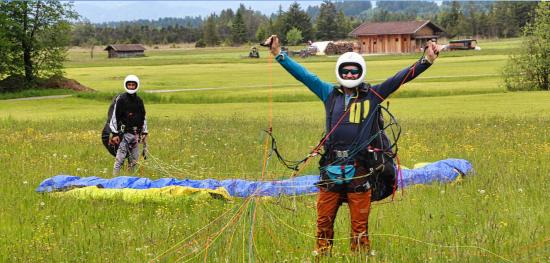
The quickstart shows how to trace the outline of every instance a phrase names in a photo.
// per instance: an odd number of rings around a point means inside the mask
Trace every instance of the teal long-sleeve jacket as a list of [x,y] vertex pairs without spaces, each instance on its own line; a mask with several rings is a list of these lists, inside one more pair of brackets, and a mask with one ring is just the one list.
[[[324,102],[328,99],[330,93],[334,91],[337,85],[323,81],[317,76],[309,71],[304,67],[289,57],[285,52],[282,52],[276,56],[276,59],[289,73],[306,86]],[[426,61],[421,59],[413,65],[402,70],[392,77],[381,83],[373,86],[370,88],[382,97],[376,103],[380,103],[392,93],[398,89],[400,84],[408,82],[415,78],[432,65]]]

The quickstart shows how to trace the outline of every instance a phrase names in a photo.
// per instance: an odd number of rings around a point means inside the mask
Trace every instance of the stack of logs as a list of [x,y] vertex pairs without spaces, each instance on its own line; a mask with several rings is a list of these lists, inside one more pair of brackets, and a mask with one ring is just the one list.
[[339,55],[347,52],[351,52],[354,51],[354,42],[340,41],[336,42],[330,42],[327,46],[324,53],[327,55]]

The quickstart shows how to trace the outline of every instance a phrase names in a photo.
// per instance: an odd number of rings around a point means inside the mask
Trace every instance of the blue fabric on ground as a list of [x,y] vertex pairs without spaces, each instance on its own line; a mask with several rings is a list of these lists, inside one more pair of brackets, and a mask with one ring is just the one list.
[[[309,175],[301,176],[290,179],[275,181],[252,181],[240,179],[217,180],[211,179],[199,180],[168,178],[163,178],[156,180],[151,180],[147,178],[124,176],[108,179],[93,176],[91,177],[82,177],[66,175],[59,175],[47,179],[42,182],[36,190],[38,192],[48,192],[60,190],[73,187],[94,186],[117,189],[124,188],[140,189],[159,188],[169,186],[185,186],[197,188],[215,189],[219,187],[224,187],[229,192],[231,196],[242,197],[247,197],[253,194],[259,196],[300,195],[318,192],[318,188],[314,184],[319,181],[319,175]],[[416,169],[406,169],[402,170],[402,177],[400,181],[400,186],[403,187],[416,184],[429,184],[435,182],[447,183],[454,180],[461,174],[467,174],[472,171],[472,166],[468,161],[460,159],[447,159],[429,164],[424,167]]]
[[447,159],[428,164],[421,168],[407,170],[407,169],[402,170],[403,172],[402,180],[399,182],[401,187],[418,184],[429,184],[433,182],[447,183],[453,181],[461,174],[467,174],[471,172],[473,168],[469,161],[461,159]]

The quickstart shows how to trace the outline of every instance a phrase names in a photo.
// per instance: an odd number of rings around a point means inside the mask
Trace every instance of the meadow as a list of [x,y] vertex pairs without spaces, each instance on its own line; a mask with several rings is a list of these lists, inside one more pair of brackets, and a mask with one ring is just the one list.
[[[347,207],[341,207],[335,226],[336,239],[332,258],[315,258],[313,252],[315,228],[315,195],[291,197],[198,201],[182,198],[169,202],[148,202],[130,203],[119,200],[79,200],[35,193],[35,189],[42,180],[58,174],[111,177],[113,159],[101,145],[100,136],[111,97],[122,90],[121,82],[126,74],[138,74],[143,83],[140,93],[146,104],[150,132],[149,147],[151,158],[144,160],[135,175],[154,179],[168,177],[199,179],[212,178],[260,179],[262,169],[265,133],[272,115],[273,132],[284,155],[289,159],[301,159],[316,145],[323,131],[323,107],[316,97],[269,59],[265,50],[259,60],[242,59],[248,48],[150,50],[145,58],[108,60],[98,56],[93,61],[86,50],[70,50],[66,74],[99,92],[58,99],[19,101],[0,101],[0,176],[2,180],[0,206],[0,262],[148,262],[199,262],[352,262],[365,261],[364,256],[349,253],[349,215]],[[476,172],[455,183],[414,186],[397,193],[393,201],[374,203],[370,218],[369,232],[374,254],[367,259],[374,262],[550,262],[548,199],[550,167],[550,92],[507,92],[501,87],[499,75],[509,53],[517,52],[519,40],[479,41],[483,51],[445,52],[430,69],[391,97],[390,109],[404,129],[399,143],[401,163],[406,166],[449,158],[462,158],[471,161]],[[366,57],[369,82],[378,83],[418,59],[418,54]],[[335,56],[298,59],[306,67],[328,82],[333,80]],[[292,174],[271,157],[265,179],[286,179]],[[301,174],[318,174],[315,158]]]

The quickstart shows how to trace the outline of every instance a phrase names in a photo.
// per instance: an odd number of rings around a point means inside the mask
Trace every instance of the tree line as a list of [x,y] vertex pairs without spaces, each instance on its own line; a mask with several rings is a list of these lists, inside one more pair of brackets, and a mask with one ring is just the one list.
[[104,45],[122,43],[138,43],[150,45],[189,42],[197,42],[197,46],[238,45],[249,42],[261,41],[271,34],[278,34],[284,43],[295,44],[307,41],[345,39],[351,30],[364,22],[377,22],[415,20],[419,19],[430,20],[444,28],[449,38],[458,37],[515,37],[521,35],[523,27],[530,21],[537,2],[502,1],[494,2],[487,1],[473,2],[445,1],[438,5],[434,2],[426,1],[378,1],[374,9],[369,1],[326,1],[319,5],[304,8],[295,2],[286,10],[281,9],[269,16],[241,5],[236,10],[226,9],[217,14],[212,14],[206,17],[164,18],[156,20],[140,20],[129,22],[115,22],[96,24],[88,22],[80,22],[73,25],[71,44],[77,46]]
[[[13,0],[0,2],[0,80],[3,82],[11,77],[14,83],[23,83],[25,87],[35,86],[38,80],[62,75],[63,63],[68,45],[101,45],[121,43],[163,44],[185,42],[195,42],[197,46],[236,45],[263,40],[272,34],[278,34],[285,43],[296,44],[310,40],[330,40],[346,38],[349,32],[364,21],[384,21],[422,19],[432,20],[445,28],[450,37],[463,36],[510,37],[523,35],[530,41],[527,59],[516,59],[510,68],[517,69],[522,65],[521,70],[529,68],[534,61],[537,65],[529,79],[540,76],[539,83],[548,90],[548,31],[548,4],[541,2],[444,2],[439,6],[432,2],[378,2],[375,9],[370,6],[370,2],[326,1],[317,7],[310,7],[305,10],[296,2],[286,10],[279,8],[278,12],[268,17],[242,5],[235,11],[227,8],[218,14],[212,14],[206,17],[166,18],[153,21],[122,22],[97,24],[86,22],[76,22],[79,17],[70,3],[57,0]],[[506,83],[522,83],[516,80]],[[539,18],[535,21],[535,12]]]

